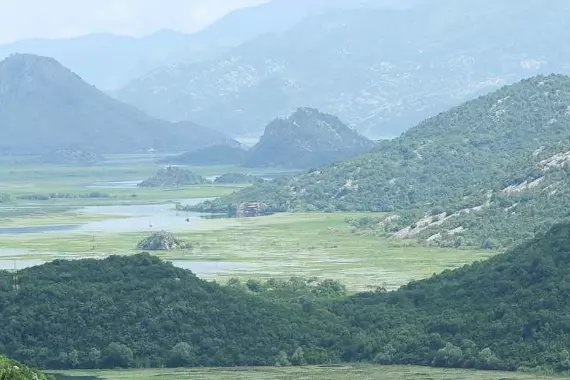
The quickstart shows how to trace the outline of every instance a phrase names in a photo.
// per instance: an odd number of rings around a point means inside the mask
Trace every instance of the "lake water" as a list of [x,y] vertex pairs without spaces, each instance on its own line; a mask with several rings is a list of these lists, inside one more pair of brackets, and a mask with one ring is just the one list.
[[175,211],[175,202],[185,205],[195,205],[214,198],[197,198],[191,199],[178,200],[171,203],[156,205],[95,206],[87,207],[73,211],[93,215],[113,215],[126,217],[119,219],[109,219],[77,225],[58,225],[36,226],[8,227],[0,228],[0,235],[19,235],[24,234],[69,232],[86,233],[102,233],[147,232],[165,230],[173,232],[190,230],[201,231],[205,229],[205,223],[204,214],[189,212]]

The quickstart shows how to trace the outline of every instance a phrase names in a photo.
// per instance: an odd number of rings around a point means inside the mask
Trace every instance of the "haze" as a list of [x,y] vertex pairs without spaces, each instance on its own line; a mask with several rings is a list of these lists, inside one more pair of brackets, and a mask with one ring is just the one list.
[[78,36],[93,33],[110,33],[140,36],[164,29],[169,29],[185,32],[193,32],[201,29],[232,10],[266,2],[266,0],[87,0],[83,1],[69,0],[57,0],[49,1],[25,0],[14,1],[0,0],[0,44],[28,38],[61,38]]

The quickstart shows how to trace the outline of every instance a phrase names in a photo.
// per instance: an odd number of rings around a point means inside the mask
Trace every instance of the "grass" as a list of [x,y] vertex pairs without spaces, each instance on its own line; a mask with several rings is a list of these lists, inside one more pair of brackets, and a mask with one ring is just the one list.
[[[446,249],[421,246],[409,241],[404,243],[377,236],[362,236],[350,232],[345,219],[349,217],[363,216],[365,214],[279,214],[271,216],[249,219],[216,219],[199,221],[194,227],[201,230],[176,232],[176,236],[192,244],[193,249],[158,253],[162,258],[175,261],[185,261],[191,269],[193,262],[225,262],[218,271],[202,273],[197,269],[197,274],[205,278],[218,280],[224,282],[234,276],[242,279],[257,278],[266,279],[271,277],[286,278],[293,276],[331,278],[338,279],[354,290],[364,290],[370,287],[383,286],[394,289],[414,279],[424,278],[447,269],[451,269],[489,257],[491,253],[484,251]],[[58,233],[48,234],[0,235],[0,246],[7,249],[18,249],[34,251],[33,255],[23,255],[4,259],[31,259],[50,260],[54,258],[52,251],[75,255],[79,257],[134,253],[137,242],[146,237],[148,233],[103,234]]]
[[553,379],[559,377],[536,374],[491,372],[460,370],[447,370],[417,367],[406,367],[358,366],[343,366],[341,367],[314,367],[292,368],[254,368],[232,369],[174,369],[107,371],[75,371],[65,372],[65,376],[84,376],[106,380],[124,380],[128,379],[147,380],[185,379],[200,380],[313,380],[319,379],[336,380],[406,380],[411,379],[434,380],[528,380]]

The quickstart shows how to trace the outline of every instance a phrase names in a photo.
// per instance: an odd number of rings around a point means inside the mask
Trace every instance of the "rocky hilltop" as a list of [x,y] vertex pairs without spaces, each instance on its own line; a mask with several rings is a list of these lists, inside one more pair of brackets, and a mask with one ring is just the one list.
[[320,112],[312,108],[300,108],[288,118],[276,119],[267,126],[264,134],[258,143],[249,151],[245,162],[245,166],[256,167],[260,166],[267,167],[307,168],[328,163],[361,153],[374,147],[374,143],[361,135],[340,121],[337,117]]

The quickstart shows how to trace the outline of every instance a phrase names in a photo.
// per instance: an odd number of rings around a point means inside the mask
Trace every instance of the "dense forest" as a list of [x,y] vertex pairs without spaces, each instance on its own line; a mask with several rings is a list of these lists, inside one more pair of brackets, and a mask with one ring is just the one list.
[[416,224],[427,216],[453,217],[440,224],[416,231],[412,236],[445,246],[466,245],[479,246],[488,240],[496,242],[496,246],[510,247],[522,238],[533,237],[536,230],[544,230],[567,216],[562,206],[568,196],[566,164],[570,158],[570,130],[566,127],[570,121],[570,78],[558,75],[532,77],[424,121],[395,140],[382,142],[372,152],[312,170],[304,174],[256,185],[224,198],[202,204],[197,208],[203,211],[227,212],[243,201],[264,201],[275,211],[352,211],[395,212],[401,217],[389,226],[386,232],[396,232],[407,227],[414,231]]
[[0,271],[0,351],[30,365],[48,368],[163,366],[291,365],[371,361],[380,364],[419,364],[428,366],[515,370],[525,368],[566,372],[570,370],[570,356],[567,343],[570,339],[570,250],[570,223],[557,225],[524,244],[491,259],[408,284],[393,293],[383,289],[349,296],[343,286],[334,281],[293,279],[286,281],[230,281],[226,287],[200,280],[190,273],[146,254],[129,257],[114,256],[105,260],[59,261],[19,272],[19,289],[14,289],[12,274]]

